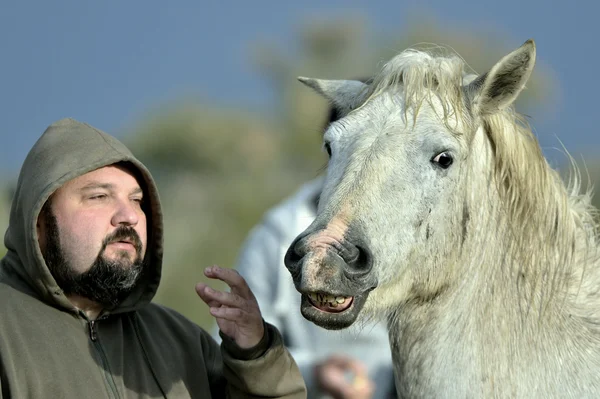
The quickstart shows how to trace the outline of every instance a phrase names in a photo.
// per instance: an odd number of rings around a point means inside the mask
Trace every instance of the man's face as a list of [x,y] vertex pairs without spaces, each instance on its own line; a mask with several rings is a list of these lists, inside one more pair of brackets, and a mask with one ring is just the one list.
[[95,170],[70,181],[57,190],[52,196],[50,205],[40,213],[38,235],[42,252],[49,268],[58,283],[67,295],[74,294],[86,297],[107,307],[116,306],[133,287],[138,280],[143,270],[143,260],[147,243],[146,215],[142,209],[143,192],[136,178],[123,167],[112,165]]

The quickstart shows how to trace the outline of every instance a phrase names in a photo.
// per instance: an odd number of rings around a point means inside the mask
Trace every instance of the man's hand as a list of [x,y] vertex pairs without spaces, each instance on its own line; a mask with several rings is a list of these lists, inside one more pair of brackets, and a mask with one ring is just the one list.
[[[326,359],[322,362],[315,366],[315,377],[321,389],[330,395],[335,399],[368,399],[372,397],[374,390],[374,384],[369,378],[366,370],[363,364],[353,359],[344,356],[334,355]],[[350,378],[347,377],[350,373]]]
[[197,283],[196,292],[210,308],[210,313],[216,318],[217,324],[221,331],[235,341],[238,346],[245,349],[253,347],[259,343],[263,337],[265,332],[261,313],[256,298],[241,275],[237,271],[230,269],[213,266],[205,269],[204,273],[208,278],[221,280],[231,288],[230,292],[223,292],[215,290],[203,283]]

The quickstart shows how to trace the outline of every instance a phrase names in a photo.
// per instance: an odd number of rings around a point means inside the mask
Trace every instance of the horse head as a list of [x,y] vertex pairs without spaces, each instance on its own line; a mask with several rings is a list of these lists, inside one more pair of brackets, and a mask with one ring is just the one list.
[[489,184],[495,148],[486,130],[487,119],[509,108],[526,84],[535,63],[535,44],[528,41],[519,48],[504,57],[486,73],[479,75],[466,72],[464,62],[457,56],[436,56],[427,52],[408,50],[390,60],[372,82],[299,78],[302,82],[330,100],[342,117],[327,128],[322,145],[329,155],[325,184],[320,198],[317,218],[290,246],[285,257],[285,263],[302,298],[301,310],[304,317],[327,329],[342,329],[354,323],[365,306],[373,311],[394,304],[428,300],[442,294],[451,280],[460,278],[453,269],[468,236],[476,233],[471,229],[480,198],[474,198],[473,191]]

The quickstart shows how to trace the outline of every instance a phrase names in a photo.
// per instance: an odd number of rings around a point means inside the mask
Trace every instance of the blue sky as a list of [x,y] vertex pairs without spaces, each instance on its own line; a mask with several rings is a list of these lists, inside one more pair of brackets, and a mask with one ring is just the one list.
[[277,1],[163,1],[147,0],[61,1],[21,1],[0,4],[0,49],[0,176],[14,177],[31,146],[49,124],[63,117],[71,116],[119,136],[158,105],[186,96],[201,97],[204,101],[255,109],[268,113],[273,101],[271,87],[250,63],[250,49],[257,41],[267,40],[283,48],[291,48],[300,23],[310,17],[331,18],[351,12],[364,15],[369,28],[376,33],[401,33],[412,10],[429,10],[438,21],[454,26],[489,27],[507,34],[508,45],[516,48],[528,38],[536,39],[538,60],[552,70],[559,83],[559,103],[550,109],[541,109],[532,115],[533,124],[546,149],[558,145],[557,136],[573,154],[594,153],[600,148],[600,135],[596,126],[597,94],[600,90],[600,80],[597,76],[600,54],[597,50],[600,28],[597,16],[600,9],[597,2],[587,1],[554,3],[539,0],[486,2],[482,1],[410,1],[388,0],[350,1],[335,0]]

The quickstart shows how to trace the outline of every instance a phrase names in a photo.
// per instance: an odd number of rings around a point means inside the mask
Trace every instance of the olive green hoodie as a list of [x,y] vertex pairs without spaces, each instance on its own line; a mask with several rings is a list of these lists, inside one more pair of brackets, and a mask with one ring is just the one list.
[[[282,343],[281,336],[275,328],[267,324],[265,338],[254,348],[243,350],[225,336],[221,347],[202,329],[171,309],[151,303],[160,281],[163,249],[163,228],[159,198],[155,184],[147,169],[116,139],[90,126],[71,119],[64,119],[50,126],[30,151],[21,170],[4,241],[9,252],[0,262],[0,398],[173,398],[274,397],[305,398],[305,387],[296,365]],[[38,244],[36,225],[41,208],[53,192],[69,180],[94,170],[118,162],[128,162],[140,172],[148,206],[146,211],[148,222],[148,270],[139,286],[116,308],[92,322],[67,299],[47,268]],[[198,308],[204,305],[199,298]]]

